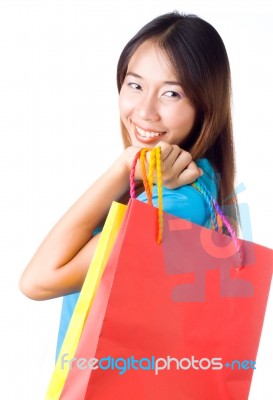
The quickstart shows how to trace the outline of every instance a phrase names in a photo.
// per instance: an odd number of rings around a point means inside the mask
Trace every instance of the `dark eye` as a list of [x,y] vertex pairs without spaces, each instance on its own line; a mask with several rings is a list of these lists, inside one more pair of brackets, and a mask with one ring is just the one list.
[[164,93],[165,96],[174,98],[175,97],[181,98],[182,96],[178,93],[174,91],[168,91]]
[[139,90],[141,89],[141,86],[136,83],[131,82],[127,84],[129,85],[128,86],[132,88],[132,89]]

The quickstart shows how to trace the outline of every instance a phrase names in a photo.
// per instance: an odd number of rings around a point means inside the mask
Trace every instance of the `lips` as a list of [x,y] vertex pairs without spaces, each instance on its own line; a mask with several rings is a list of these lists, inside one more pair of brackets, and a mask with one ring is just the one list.
[[135,126],[135,135],[138,141],[145,143],[150,143],[155,142],[159,140],[161,140],[161,138],[166,132],[160,132],[150,130],[146,130],[136,125]]

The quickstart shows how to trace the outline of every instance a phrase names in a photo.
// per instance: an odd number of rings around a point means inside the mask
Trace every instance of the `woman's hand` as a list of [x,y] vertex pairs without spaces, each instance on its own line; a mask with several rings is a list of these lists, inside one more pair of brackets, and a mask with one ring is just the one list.
[[182,149],[176,145],[171,145],[162,141],[157,144],[161,147],[162,169],[162,177],[163,185],[168,188],[172,189],[193,183],[197,178],[203,174],[202,169],[198,168],[195,162],[192,161],[192,157],[190,153]]
[[[198,168],[195,162],[192,161],[192,158],[190,153],[182,149],[178,146],[169,144],[163,141],[160,141],[157,146],[161,146],[161,153],[162,181],[164,186],[170,189],[174,189],[194,182],[197,178],[203,174],[202,169]],[[128,170],[130,170],[134,158],[140,148],[134,146],[130,146],[124,151],[125,160]],[[135,177],[138,181],[142,179],[140,167],[138,162],[135,173]],[[146,153],[147,164],[149,164],[150,152]]]

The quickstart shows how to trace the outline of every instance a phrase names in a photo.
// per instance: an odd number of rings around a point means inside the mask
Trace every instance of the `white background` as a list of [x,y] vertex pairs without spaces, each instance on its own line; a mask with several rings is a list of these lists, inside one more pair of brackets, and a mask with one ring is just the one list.
[[[4,399],[42,400],[53,369],[61,303],[60,299],[42,302],[30,301],[18,291],[17,281],[26,264],[47,232],[65,211],[121,151],[122,145],[119,133],[119,122],[115,76],[118,57],[125,44],[142,25],[160,14],[175,10],[196,14],[210,22],[220,33],[226,45],[232,70],[234,127],[237,156],[237,184],[243,182],[246,188],[239,196],[239,202],[248,204],[250,210],[253,236],[255,242],[271,247],[272,165],[271,137],[273,133],[272,110],[272,66],[273,13],[270,1],[260,0],[232,1],[192,0],[188,1],[156,0],[114,0],[68,0],[28,1],[0,0],[0,105],[1,235],[1,274],[0,285],[1,329],[0,354],[1,382],[0,397]],[[250,400],[268,400],[273,398],[272,376],[273,364],[273,297],[271,292],[251,391]]]

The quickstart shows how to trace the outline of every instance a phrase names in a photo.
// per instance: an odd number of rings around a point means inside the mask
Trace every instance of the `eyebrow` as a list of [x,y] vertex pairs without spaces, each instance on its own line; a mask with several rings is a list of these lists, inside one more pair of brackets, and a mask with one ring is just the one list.
[[[164,84],[173,85],[180,86],[182,87],[181,83],[177,81],[165,81],[163,82]],[[126,73],[126,77],[127,76],[129,75],[143,80],[144,78],[137,74],[133,72],[130,72],[130,71]]]

